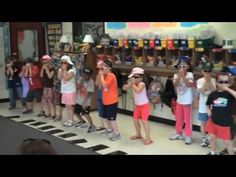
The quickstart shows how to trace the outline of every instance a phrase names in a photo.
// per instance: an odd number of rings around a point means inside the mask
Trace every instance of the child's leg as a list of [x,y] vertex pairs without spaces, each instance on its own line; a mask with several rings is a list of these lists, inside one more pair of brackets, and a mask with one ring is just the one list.
[[68,120],[74,121],[73,120],[73,106],[71,105],[66,105],[67,112],[67,116]]
[[112,128],[114,132],[119,132],[117,122],[116,120],[109,120],[111,127]]
[[92,119],[89,114],[84,114],[84,116],[87,120],[89,124],[89,126],[94,126]]
[[176,133],[182,135],[183,127],[184,120],[183,105],[180,105],[178,102],[176,105],[176,123],[175,127],[176,129]]
[[216,142],[217,138],[214,134],[210,134],[210,141],[211,147],[211,151],[215,153],[216,151]]
[[16,106],[16,102],[15,104],[16,100],[15,102],[15,96],[14,89],[13,88],[9,88],[9,98],[10,104],[10,108],[15,108]]
[[22,87],[17,87],[16,90],[17,95],[19,98],[23,107],[24,107],[24,104],[22,96]]
[[192,135],[192,105],[182,105],[183,107],[184,118],[185,126],[185,134],[187,137],[191,137]]
[[62,117],[63,112],[64,108],[61,104],[59,107],[59,117]]
[[138,137],[142,137],[141,133],[140,124],[138,119],[133,119],[134,124],[136,132],[136,135],[132,136],[131,139],[134,139]]
[[229,140],[224,140],[225,145],[227,149],[229,155],[234,155],[233,145],[231,141]]
[[142,123],[146,134],[146,138],[144,142],[144,144],[150,144],[152,141],[150,135],[150,127],[148,121],[146,121],[142,120]]

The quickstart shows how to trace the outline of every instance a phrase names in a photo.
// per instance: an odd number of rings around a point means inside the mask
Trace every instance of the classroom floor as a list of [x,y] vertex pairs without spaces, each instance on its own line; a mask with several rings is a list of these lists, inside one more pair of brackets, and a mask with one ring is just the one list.
[[[81,147],[89,149],[99,154],[109,154],[152,155],[173,155],[171,154],[180,155],[204,155],[208,153],[210,149],[208,148],[204,148],[200,146],[201,140],[201,136],[199,132],[193,132],[193,143],[190,145],[186,145],[184,141],[170,141],[169,136],[175,133],[175,128],[172,126],[160,123],[150,121],[151,132],[151,136],[154,143],[149,145],[145,145],[139,140],[130,140],[130,137],[135,134],[134,126],[132,117],[122,114],[118,114],[118,125],[121,133],[122,139],[117,141],[110,141],[107,135],[101,134],[101,132],[97,132],[87,133],[87,127],[83,128],[69,127],[64,127],[61,122],[55,122],[51,119],[38,117],[36,116],[40,111],[35,109],[33,114],[28,114],[26,115],[22,114],[23,109],[20,107],[14,110],[8,111],[9,103],[0,103],[0,115],[7,116],[19,115],[21,118],[12,118],[13,121],[20,122],[26,125],[36,129],[39,131],[44,132],[58,129],[64,132],[53,133],[49,136],[54,136],[67,141],[77,140],[73,143]],[[99,127],[99,120],[97,111],[91,112],[91,114],[95,125]],[[220,139],[218,142],[218,151],[224,150],[224,146]],[[66,132],[71,133],[66,137],[59,137],[62,135],[66,133]],[[65,119],[66,112],[64,110],[63,117]],[[44,122],[41,124],[36,122]],[[28,136],[31,137],[30,133]],[[27,121],[24,120],[31,120]]]

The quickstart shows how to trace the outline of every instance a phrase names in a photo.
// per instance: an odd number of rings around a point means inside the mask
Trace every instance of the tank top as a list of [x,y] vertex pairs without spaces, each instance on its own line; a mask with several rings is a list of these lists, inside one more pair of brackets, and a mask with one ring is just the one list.
[[[149,101],[147,97],[146,88],[145,86],[144,89],[139,93],[137,93],[133,90],[134,99],[135,105],[143,105],[149,103]],[[145,84],[142,82],[141,82],[141,83]]]

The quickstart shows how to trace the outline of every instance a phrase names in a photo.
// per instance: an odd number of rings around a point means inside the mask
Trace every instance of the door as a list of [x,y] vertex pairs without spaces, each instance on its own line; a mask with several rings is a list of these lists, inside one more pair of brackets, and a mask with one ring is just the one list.
[[43,25],[41,22],[12,22],[11,24],[10,22],[11,40],[11,54],[17,58],[18,60],[22,61],[29,57],[33,58],[36,62],[37,61],[45,54],[45,33]]

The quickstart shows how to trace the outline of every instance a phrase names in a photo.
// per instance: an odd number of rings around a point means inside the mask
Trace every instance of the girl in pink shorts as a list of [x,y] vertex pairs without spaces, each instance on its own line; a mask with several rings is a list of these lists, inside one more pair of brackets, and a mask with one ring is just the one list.
[[67,111],[67,120],[64,124],[64,126],[69,127],[73,126],[73,119],[74,111],[73,107],[76,103],[76,86],[75,82],[76,70],[72,61],[71,62],[71,58],[68,56],[65,55],[61,57],[61,66],[58,72],[58,79],[62,80],[61,81],[61,88],[62,98],[61,103],[66,105],[65,106]]
[[[133,68],[132,73],[129,75],[130,81],[129,83],[123,86],[123,90],[127,90],[130,88],[132,88],[134,97],[135,107],[133,116],[134,118],[134,123],[136,131],[136,135],[132,136],[130,140],[143,139],[143,143],[144,145],[148,145],[152,143],[153,141],[151,140],[150,133],[150,127],[148,123],[148,120],[150,112],[150,106],[149,101],[147,97],[146,91],[146,87],[144,82],[142,82],[143,78],[144,71],[142,68],[137,67]],[[139,121],[140,118],[146,134],[146,138],[144,139],[142,138],[141,133],[141,129]]]

